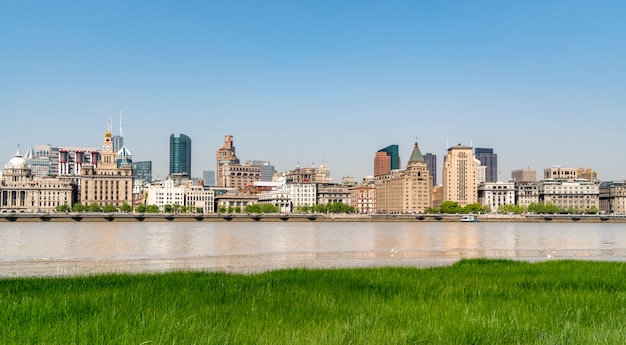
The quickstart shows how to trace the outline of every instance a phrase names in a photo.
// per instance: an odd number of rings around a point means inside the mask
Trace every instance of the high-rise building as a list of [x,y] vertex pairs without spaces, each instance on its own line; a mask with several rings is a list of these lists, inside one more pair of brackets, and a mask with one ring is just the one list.
[[451,201],[458,202],[461,207],[478,202],[477,191],[478,182],[477,173],[478,166],[471,147],[459,145],[448,148],[447,154],[444,159],[443,168],[443,193],[444,201]]
[[132,162],[131,166],[133,170],[133,179],[136,181],[142,181],[149,184],[152,180],[152,161],[140,161],[138,162]]
[[111,137],[111,133],[107,131],[102,143],[102,150],[101,159],[97,166],[90,164],[85,164],[82,169],[80,192],[80,200],[83,205],[88,205],[96,202],[101,207],[111,204],[117,208],[125,204],[133,205],[132,193],[133,191],[133,174],[131,165],[127,164],[118,168],[116,160],[116,153],[113,149],[113,142]]
[[169,174],[185,175],[191,176],[191,139],[187,136],[181,133],[177,138],[173,133],[170,137],[170,151]]
[[480,165],[481,165],[486,167],[485,174],[485,182],[498,182],[498,173],[497,154],[493,153],[493,148],[475,148],[474,152],[476,157],[480,161]]
[[216,182],[215,171],[213,170],[204,170],[203,173],[203,186],[215,186],[216,184],[215,180]]
[[416,142],[407,166],[406,170],[396,170],[388,176],[381,176],[375,181],[376,187],[376,208],[378,212],[389,213],[406,213],[417,212],[422,213],[428,208],[432,206],[432,180],[425,161],[422,155],[417,142]]
[[393,144],[377,151],[374,160],[374,176],[380,176],[387,175],[391,173],[391,171],[400,169],[400,165],[399,149],[398,145]]
[[430,153],[426,153],[425,155],[424,153],[424,159],[428,169],[429,173],[432,178],[432,184],[433,186],[437,185],[437,156],[434,154]]
[[258,166],[261,167],[261,181],[266,182],[271,182],[273,177],[276,172],[275,167],[271,165],[269,161],[256,160],[246,161],[246,165],[254,166]]
[[224,145],[219,148],[216,153],[217,187],[223,187],[240,189],[240,190],[252,188],[255,181],[256,182],[261,181],[262,171],[260,166],[247,165],[241,165],[240,162],[235,153],[235,148],[233,144],[233,139],[232,135],[226,135],[224,138]]

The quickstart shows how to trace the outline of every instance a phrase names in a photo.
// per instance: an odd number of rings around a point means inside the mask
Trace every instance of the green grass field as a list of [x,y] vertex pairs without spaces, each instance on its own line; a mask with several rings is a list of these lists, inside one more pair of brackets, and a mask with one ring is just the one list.
[[107,275],[65,278],[13,278],[0,280],[0,343],[5,344],[626,344],[626,263],[570,261],[551,261],[533,264],[521,262],[479,259],[462,261],[452,266],[425,269],[392,268],[314,270],[281,270],[252,275],[192,272],[130,275]]

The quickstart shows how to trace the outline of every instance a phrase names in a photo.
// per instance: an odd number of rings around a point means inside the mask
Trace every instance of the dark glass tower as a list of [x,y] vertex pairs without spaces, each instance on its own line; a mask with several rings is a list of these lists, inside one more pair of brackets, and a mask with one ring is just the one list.
[[176,137],[173,133],[170,137],[170,157],[169,174],[185,174],[191,177],[191,141],[189,137],[183,134],[178,137]]
[[437,185],[437,156],[431,153],[427,153],[423,156],[425,161],[433,182],[433,186]]
[[486,182],[497,182],[498,178],[498,173],[497,154],[494,154],[492,148],[475,148],[475,154],[476,158],[480,161],[482,166],[486,166],[486,174],[485,178]]

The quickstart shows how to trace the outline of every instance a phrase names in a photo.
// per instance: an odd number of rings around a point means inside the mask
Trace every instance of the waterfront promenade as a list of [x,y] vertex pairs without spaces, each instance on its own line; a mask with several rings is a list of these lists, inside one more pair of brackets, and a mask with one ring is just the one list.
[[[161,213],[157,214],[145,213],[0,213],[0,222],[354,222],[460,222],[463,215],[459,214],[301,214],[297,213],[289,214],[233,214],[229,213],[223,214],[216,213],[210,214],[187,214]],[[611,223],[626,223],[626,215],[594,215],[572,214],[535,214],[519,215],[497,214],[482,214],[477,216],[478,222],[553,222],[600,223],[604,222]]]

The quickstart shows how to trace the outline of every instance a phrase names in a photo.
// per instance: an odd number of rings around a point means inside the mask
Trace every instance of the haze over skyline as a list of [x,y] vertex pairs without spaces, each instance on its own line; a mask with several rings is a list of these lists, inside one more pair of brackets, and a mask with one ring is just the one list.
[[192,139],[192,176],[215,169],[215,152],[223,143],[224,135],[231,134],[240,160],[268,160],[280,171],[325,163],[337,182],[345,175],[360,179],[373,174],[374,152],[391,144],[399,144],[402,168],[406,166],[416,138],[422,152],[437,154],[439,175],[447,147],[458,144],[492,148],[497,154],[501,180],[509,180],[511,169],[535,168],[539,178],[543,169],[554,165],[593,168],[601,180],[625,180],[626,161],[619,158],[626,139],[622,132],[626,122],[626,20],[626,3],[615,1],[496,2],[375,1],[257,2],[135,2],[11,1],[0,4],[0,111],[4,130],[0,142],[0,162],[4,165],[14,155],[19,143],[21,153],[38,144],[99,147],[110,118],[116,135],[121,110],[125,142],[135,161],[153,160],[153,176],[165,177],[169,167],[169,135],[183,133]]

